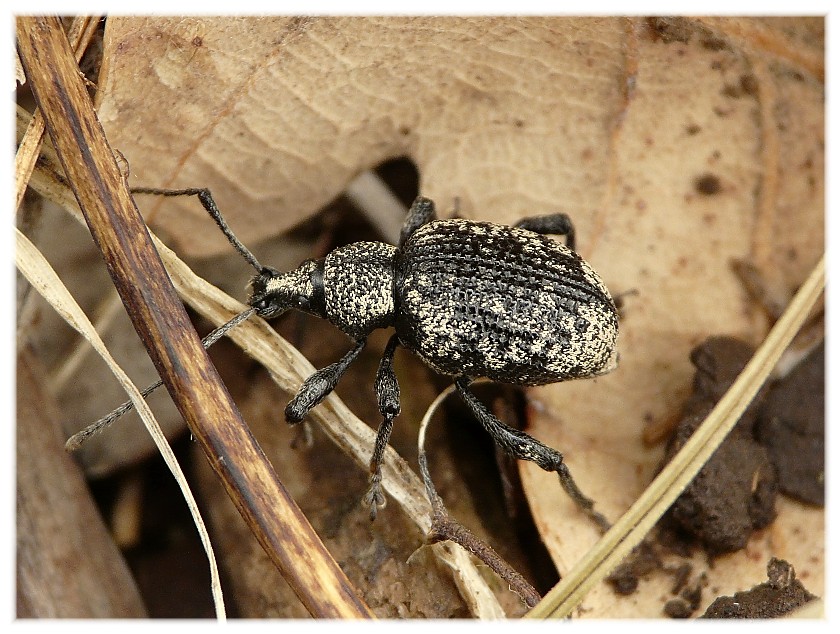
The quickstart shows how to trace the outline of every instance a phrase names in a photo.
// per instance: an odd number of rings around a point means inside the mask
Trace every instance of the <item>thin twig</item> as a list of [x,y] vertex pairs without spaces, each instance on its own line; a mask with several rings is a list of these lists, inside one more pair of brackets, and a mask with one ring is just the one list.
[[540,595],[532,585],[500,556],[493,548],[477,537],[449,514],[441,498],[437,493],[430,475],[425,448],[425,437],[427,428],[432,417],[446,396],[452,393],[453,389],[449,388],[436,398],[428,409],[421,422],[418,438],[418,460],[420,471],[426,490],[427,496],[432,506],[432,524],[427,536],[428,543],[435,543],[443,541],[452,541],[481,560],[502,579],[507,582],[510,588],[519,595],[529,608],[533,608],[540,600]]

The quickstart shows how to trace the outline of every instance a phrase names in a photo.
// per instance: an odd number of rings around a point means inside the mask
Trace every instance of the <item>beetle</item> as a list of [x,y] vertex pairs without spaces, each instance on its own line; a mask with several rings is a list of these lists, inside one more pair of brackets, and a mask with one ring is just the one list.
[[[400,390],[393,367],[394,352],[400,345],[416,354],[433,370],[453,377],[457,392],[487,432],[505,452],[558,474],[563,487],[578,505],[605,530],[609,525],[575,484],[561,453],[499,420],[475,396],[469,387],[477,377],[520,386],[533,386],[602,375],[617,367],[618,314],[610,293],[598,274],[574,251],[575,235],[571,218],[562,213],[524,218],[513,226],[462,219],[437,219],[433,201],[420,195],[411,206],[396,246],[380,242],[357,242],[334,249],[323,258],[306,260],[286,273],[261,264],[228,227],[208,189],[167,190],[137,187],[133,192],[174,196],[195,195],[237,251],[258,271],[250,283],[249,306],[266,320],[295,309],[326,319],[350,337],[354,346],[340,360],[313,373],[303,384],[285,408],[285,421],[296,425],[335,388],[344,373],[361,352],[372,330],[394,328],[376,372],[374,385],[381,419],[370,464],[370,486],[364,497],[372,519],[385,500],[381,487],[381,465],[395,418],[400,412]],[[552,234],[566,237],[566,245],[547,237]]]

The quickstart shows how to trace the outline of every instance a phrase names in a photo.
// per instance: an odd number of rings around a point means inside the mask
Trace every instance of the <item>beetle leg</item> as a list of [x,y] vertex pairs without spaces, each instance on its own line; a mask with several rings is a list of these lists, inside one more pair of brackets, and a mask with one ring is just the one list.
[[402,228],[398,246],[402,247],[416,230],[420,227],[430,222],[436,218],[435,205],[433,201],[419,195],[412,204]]
[[366,339],[357,340],[355,347],[348,352],[343,358],[336,362],[319,370],[307,378],[293,398],[285,408],[285,417],[287,422],[291,424],[299,423],[307,415],[309,411],[326,398],[335,388],[340,379],[365,346]]
[[547,215],[530,217],[524,218],[517,222],[514,227],[528,230],[540,234],[548,234],[562,236],[566,236],[566,246],[571,250],[575,250],[575,232],[573,224],[568,215],[564,213],[556,213]]
[[370,463],[370,487],[362,501],[370,507],[370,519],[375,520],[377,513],[377,507],[384,507],[386,500],[381,489],[381,466],[391,433],[394,419],[400,412],[400,388],[393,367],[393,359],[396,348],[401,344],[398,337],[395,333],[388,341],[376,375],[375,384],[379,410],[383,418],[376,435],[374,450]]
[[593,509],[595,503],[581,492],[564,462],[562,454],[538,441],[526,433],[508,426],[503,423],[487,409],[469,389],[471,381],[470,377],[458,377],[455,382],[458,391],[462,398],[481,424],[503,451],[519,459],[532,461],[544,470],[556,472],[564,489],[577,505],[605,532],[610,528],[610,524],[603,515]]

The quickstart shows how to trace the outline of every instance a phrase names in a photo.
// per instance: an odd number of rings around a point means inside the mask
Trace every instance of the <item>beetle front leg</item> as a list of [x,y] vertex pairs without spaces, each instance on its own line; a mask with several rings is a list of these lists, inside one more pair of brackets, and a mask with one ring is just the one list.
[[285,418],[288,423],[295,424],[303,420],[309,411],[325,399],[335,388],[338,382],[346,371],[351,363],[355,360],[366,344],[366,339],[360,339],[356,344],[343,358],[336,362],[319,370],[313,374],[302,384],[297,393],[285,408]]
[[375,384],[379,410],[383,418],[376,435],[374,450],[370,463],[370,486],[362,501],[369,506],[371,522],[375,519],[377,514],[377,508],[385,506],[386,500],[381,489],[381,466],[391,433],[394,419],[400,412],[400,388],[393,367],[393,359],[396,348],[401,344],[398,337],[395,333],[388,341],[376,375]]
[[607,519],[594,509],[594,502],[583,494],[575,482],[563,459],[562,454],[540,442],[526,433],[508,426],[503,423],[487,409],[469,389],[471,379],[467,377],[458,377],[455,382],[459,394],[484,428],[491,436],[499,447],[507,453],[519,459],[532,461],[544,470],[556,472],[564,489],[573,500],[598,526],[605,533],[611,526]]

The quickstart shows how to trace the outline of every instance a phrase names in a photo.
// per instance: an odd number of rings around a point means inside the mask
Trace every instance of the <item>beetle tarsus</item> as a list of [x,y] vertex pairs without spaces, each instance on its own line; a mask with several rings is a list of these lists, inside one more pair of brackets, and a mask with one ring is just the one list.
[[366,340],[362,339],[356,342],[355,347],[348,352],[342,359],[317,371],[306,380],[293,398],[285,408],[285,419],[291,424],[299,423],[309,412],[313,408],[325,399],[335,388],[340,379],[365,346]]
[[558,475],[562,487],[584,513],[598,526],[602,533],[606,533],[611,528],[611,524],[604,515],[594,509],[594,501],[590,498],[584,495],[575,482],[567,466],[561,459],[561,461],[554,470]]
[[376,520],[378,508],[384,508],[386,504],[386,499],[382,491],[381,482],[382,478],[381,471],[378,470],[370,476],[370,486],[363,499],[363,504],[369,508],[369,516],[371,521]]

